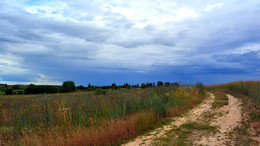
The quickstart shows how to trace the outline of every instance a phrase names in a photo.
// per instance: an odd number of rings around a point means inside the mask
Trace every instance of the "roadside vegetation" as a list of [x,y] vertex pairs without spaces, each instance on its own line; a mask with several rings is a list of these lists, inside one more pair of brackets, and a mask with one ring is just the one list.
[[194,142],[198,135],[202,136],[203,135],[207,135],[213,133],[214,133],[217,128],[218,127],[209,125],[209,123],[208,123],[188,122],[181,125],[181,126],[177,128],[173,128],[173,129],[167,132],[165,136],[157,138],[152,145],[175,145],[179,146],[188,145],[193,145],[193,140]]
[[[205,94],[203,86],[200,82],[195,85],[183,85],[158,82],[157,87],[153,84],[143,84],[142,88],[125,84],[123,88],[112,84],[111,88],[100,88],[84,93],[85,87],[74,88],[71,82],[64,86],[74,89],[65,91],[68,92],[78,90],[78,92],[49,94],[27,95],[5,95],[0,98],[0,145],[105,145],[120,144],[136,136],[141,134],[150,129],[154,128],[168,117],[178,115],[198,104],[204,99]],[[77,88],[83,88],[82,91]],[[95,88],[90,85],[90,88]]]
[[238,98],[242,99],[242,120],[239,127],[238,125],[233,131],[229,133],[230,137],[231,138],[235,138],[235,144],[238,145],[257,145],[256,139],[253,139],[259,137],[260,133],[260,81],[236,81],[238,82],[233,82],[225,84],[218,85],[214,85],[206,86],[207,89],[214,93],[221,91],[226,93],[231,94]]
[[207,89],[214,92],[217,91],[222,90],[223,92],[231,94],[237,97],[242,98],[242,100],[244,104],[248,103],[250,107],[250,113],[252,120],[260,120],[260,81],[236,81],[238,82],[233,82],[225,84],[218,85],[214,85],[206,86]]
[[[260,81],[239,81],[237,82],[232,82],[227,84],[204,86],[211,93],[215,96],[212,102],[211,107],[202,114],[197,118],[191,118],[192,120],[188,121],[177,127],[172,126],[173,128],[160,137],[155,138],[151,145],[243,145],[248,146],[255,145],[259,145],[260,127],[259,105],[260,101]],[[238,98],[234,100],[226,94],[231,94]],[[228,124],[233,123],[230,125]]]
[[217,89],[209,91],[214,94],[213,95],[215,96],[214,102],[212,104],[212,108],[215,109],[222,107],[229,104],[228,98],[227,97],[223,89]]

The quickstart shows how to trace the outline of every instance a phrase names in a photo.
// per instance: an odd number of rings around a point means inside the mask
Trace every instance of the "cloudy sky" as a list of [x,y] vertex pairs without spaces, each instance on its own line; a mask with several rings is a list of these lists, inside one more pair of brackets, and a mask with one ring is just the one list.
[[55,84],[60,84],[64,81],[69,80],[75,81],[77,85],[86,85],[90,83],[96,85],[108,85],[112,83],[121,84],[126,83],[135,84],[144,82],[169,81],[193,82],[198,81],[208,84],[223,83],[238,80],[260,80],[260,0],[254,0],[179,0],[133,0],[129,1],[115,0],[12,0],[0,0],[0,83],[14,84],[18,83]]

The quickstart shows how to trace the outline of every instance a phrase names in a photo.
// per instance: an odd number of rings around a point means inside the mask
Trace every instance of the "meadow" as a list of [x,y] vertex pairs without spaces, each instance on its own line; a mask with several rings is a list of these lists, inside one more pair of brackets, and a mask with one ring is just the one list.
[[120,144],[157,126],[169,117],[178,115],[198,104],[204,99],[205,93],[202,84],[190,85],[177,86],[171,85],[167,87],[134,88],[115,90],[109,90],[105,93],[99,94],[95,91],[66,93],[30,95],[7,95],[0,97],[0,145],[105,145]]

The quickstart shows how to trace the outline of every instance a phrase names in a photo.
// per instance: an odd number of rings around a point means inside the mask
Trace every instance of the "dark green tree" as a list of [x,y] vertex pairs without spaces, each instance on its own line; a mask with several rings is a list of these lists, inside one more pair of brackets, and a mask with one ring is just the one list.
[[20,86],[18,85],[14,85],[13,84],[12,89],[19,90],[20,88]]
[[36,90],[36,86],[34,84],[30,84],[29,86],[25,88],[24,93],[27,94],[36,94],[37,93]]
[[142,83],[141,85],[141,89],[142,87],[143,89],[147,87],[148,86],[144,83]]
[[12,95],[13,93],[13,89],[12,88],[8,88],[5,90],[5,94],[8,95]]
[[81,90],[85,89],[86,88],[82,85],[78,86],[77,88]]
[[166,82],[165,81],[164,86],[168,87],[170,84],[170,82]]
[[163,86],[163,82],[162,81],[158,81],[157,84],[157,86]]
[[63,81],[62,87],[62,91],[65,92],[72,92],[76,90],[76,87],[74,81],[65,81],[64,83]]

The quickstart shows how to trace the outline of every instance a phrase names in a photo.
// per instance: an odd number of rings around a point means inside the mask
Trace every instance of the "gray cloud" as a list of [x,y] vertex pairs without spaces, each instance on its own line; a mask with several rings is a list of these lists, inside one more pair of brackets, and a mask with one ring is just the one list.
[[[0,50],[2,55],[0,59],[0,65],[5,73],[0,73],[2,80],[5,80],[4,74],[11,72],[18,75],[22,74],[34,75],[35,81],[40,74],[49,79],[51,78],[61,80],[67,76],[66,72],[75,72],[79,71],[85,73],[89,71],[114,72],[128,71],[135,72],[149,72],[161,70],[163,68],[166,73],[171,71],[164,68],[177,68],[180,66],[186,67],[187,72],[194,72],[205,70],[225,70],[233,72],[229,70],[239,70],[242,72],[249,72],[254,73],[253,68],[259,69],[259,63],[253,63],[259,61],[259,56],[252,54],[259,54],[260,49],[250,50],[249,48],[245,54],[231,53],[237,51],[242,47],[252,44],[258,48],[260,43],[260,20],[258,19],[260,12],[260,5],[258,1],[249,1],[245,2],[240,0],[222,1],[217,2],[213,1],[204,2],[198,1],[137,1],[125,2],[116,0],[105,2],[101,0],[88,2],[84,1],[57,1],[40,1],[36,3],[29,1],[0,1],[0,8],[0,32]],[[56,76],[64,72],[64,75],[60,75],[60,79]],[[13,59],[18,57],[20,60]],[[10,62],[14,64],[10,66]]]

